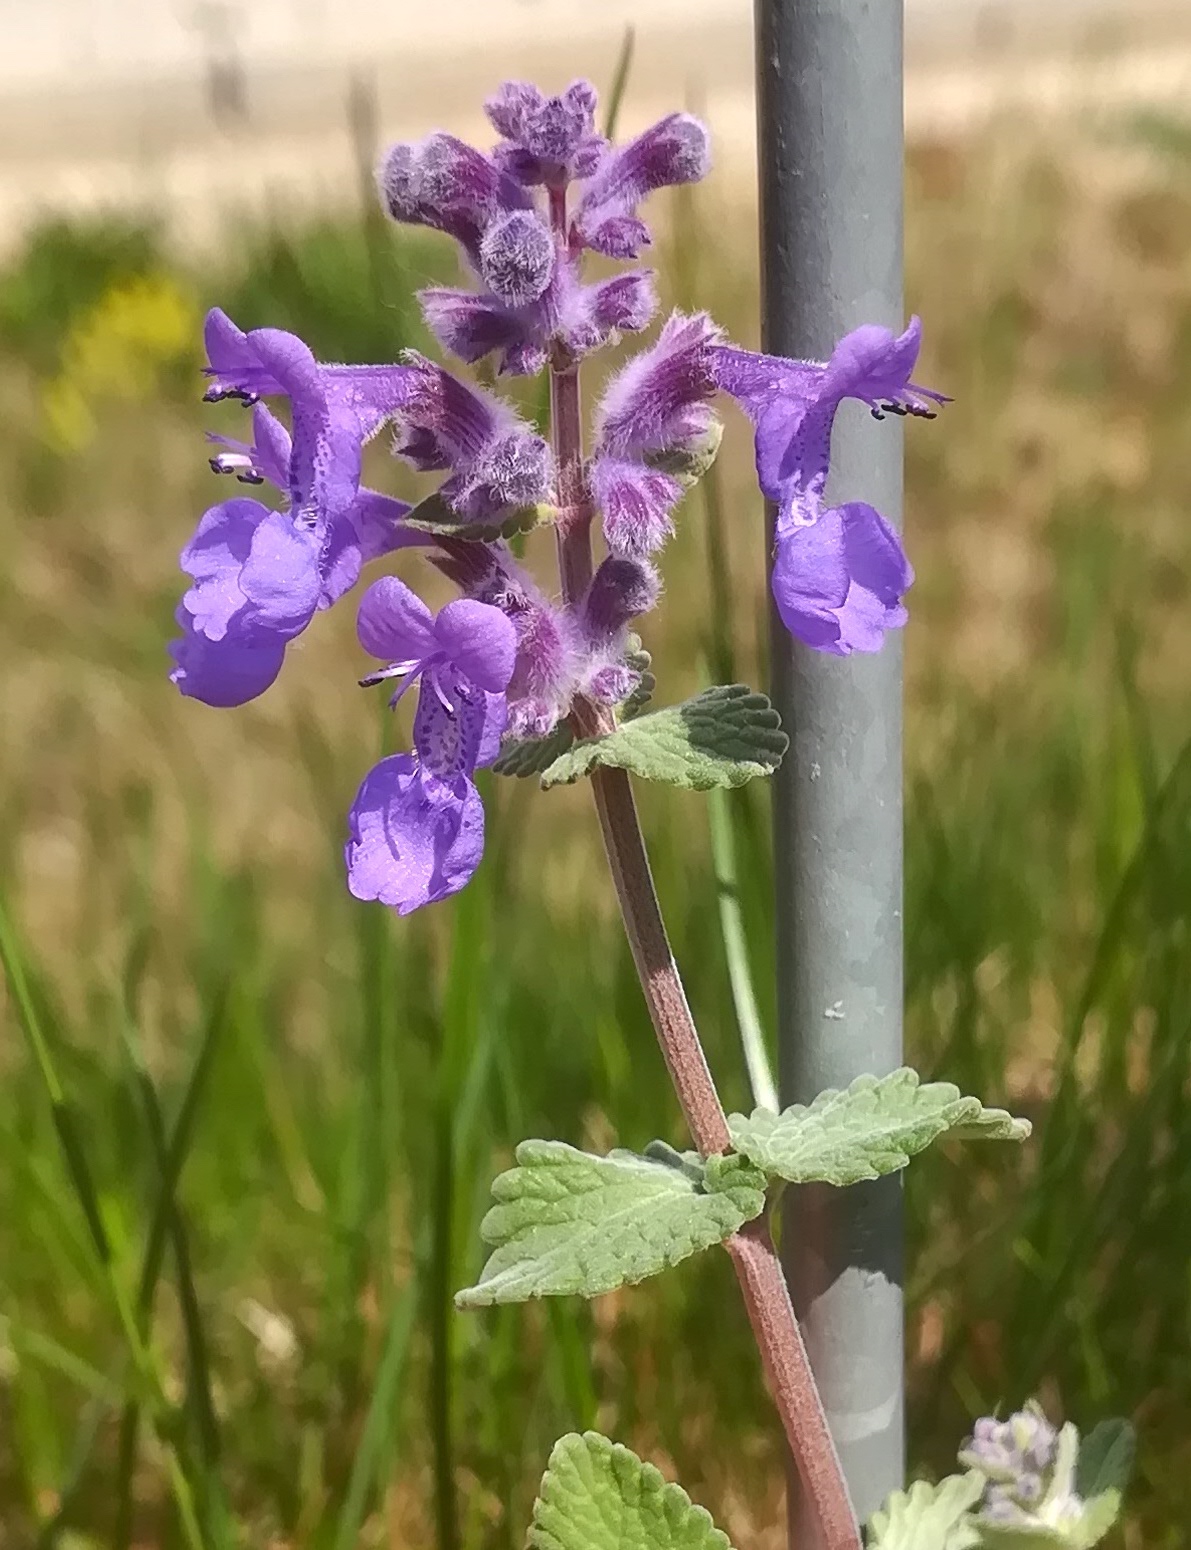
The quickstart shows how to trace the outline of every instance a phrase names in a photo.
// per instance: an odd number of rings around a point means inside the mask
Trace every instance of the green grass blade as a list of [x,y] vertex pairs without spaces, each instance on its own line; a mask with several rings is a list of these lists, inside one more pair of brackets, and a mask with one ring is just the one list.
[[398,1389],[406,1369],[417,1304],[417,1287],[412,1285],[397,1295],[392,1306],[374,1385],[336,1530],[332,1550],[355,1550],[371,1493],[381,1480],[386,1466],[385,1449],[392,1436],[393,1416],[398,1400]]
[[608,139],[614,139],[621,108],[631,69],[635,45],[635,29],[630,23],[625,29],[605,104],[605,114],[603,132]]

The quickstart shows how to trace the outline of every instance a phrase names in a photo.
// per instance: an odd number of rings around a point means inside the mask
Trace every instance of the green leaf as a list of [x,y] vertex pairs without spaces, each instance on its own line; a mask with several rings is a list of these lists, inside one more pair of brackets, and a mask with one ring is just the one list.
[[817,1096],[810,1106],[794,1105],[778,1114],[760,1108],[747,1118],[736,1113],[728,1118],[734,1147],[765,1172],[793,1182],[824,1181],[841,1187],[905,1168],[910,1158],[948,1130],[988,1139],[1022,1140],[1031,1132],[1029,1123],[1000,1110],[985,1109],[977,1098],[964,1097],[952,1083],[922,1084],[913,1069],[903,1068],[884,1077],[860,1076],[845,1091],[829,1090]]
[[894,1492],[870,1520],[866,1540],[869,1550],[968,1550],[981,1542],[970,1515],[984,1490],[985,1478],[978,1470],[961,1475],[949,1476],[935,1486],[923,1481],[916,1482],[905,1492]]
[[494,1204],[480,1225],[484,1239],[495,1247],[476,1286],[458,1292],[455,1301],[463,1309],[546,1296],[577,1295],[592,1297],[644,1279],[726,1238],[763,1210],[765,1179],[741,1158],[715,1159],[700,1179],[685,1167],[619,1150],[605,1157],[589,1155],[564,1143],[531,1140],[516,1148],[517,1166],[493,1181]]
[[529,1550],[732,1550],[727,1536],[717,1528],[706,1510],[694,1504],[680,1486],[666,1482],[657,1469],[643,1461],[625,1447],[592,1432],[565,1435],[554,1446],[539,1491],[528,1536]]
[[492,767],[495,774],[523,778],[540,774],[574,743],[574,732],[568,721],[562,721],[545,737],[537,739],[512,740],[504,744],[500,754]]
[[769,776],[779,765],[789,743],[778,716],[764,695],[751,692],[744,684],[712,687],[681,705],[670,707],[626,721],[605,737],[579,741],[542,774],[543,788],[575,781],[599,765],[621,768],[641,777],[695,790],[738,786],[758,776]]
[[627,653],[624,658],[625,664],[641,674],[641,680],[638,686],[629,696],[621,707],[620,715],[621,721],[628,721],[639,715],[650,702],[656,687],[656,678],[651,669],[652,658],[650,652],[644,648],[638,636],[630,634]]
[[469,521],[460,517],[437,490],[414,506],[402,520],[404,526],[439,536],[447,536],[462,540],[493,542],[529,532],[556,519],[556,509],[546,503],[510,508],[490,519],[479,521]]
[[1109,1490],[1123,1491],[1129,1482],[1133,1469],[1136,1446],[1136,1432],[1127,1419],[1116,1418],[1100,1421],[1080,1443],[1076,1468],[1076,1492],[1086,1502]]

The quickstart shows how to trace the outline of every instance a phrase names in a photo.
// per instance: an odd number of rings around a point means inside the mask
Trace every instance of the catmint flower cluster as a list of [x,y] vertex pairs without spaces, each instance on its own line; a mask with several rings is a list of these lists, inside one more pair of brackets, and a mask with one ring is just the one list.
[[1074,1483],[1078,1441],[1072,1428],[1068,1439],[1051,1425],[1040,1407],[1032,1403],[1003,1422],[987,1416],[976,1421],[972,1436],[960,1450],[959,1461],[966,1467],[979,1469],[988,1480],[979,1516],[1003,1528],[1060,1529],[1079,1520],[1085,1505],[1076,1493]]
[[[507,403],[414,351],[389,366],[321,364],[298,337],[270,327],[244,331],[218,309],[206,319],[208,400],[232,398],[252,409],[251,439],[213,438],[212,469],[277,499],[240,495],[209,508],[180,557],[191,583],[178,608],[172,679],[182,693],[216,707],[240,705],[265,692],[281,671],[287,646],[360,581],[364,567],[409,548],[451,580],[462,595],[435,615],[403,579],[384,574],[364,591],[356,618],[361,649],[382,665],[361,675],[363,686],[394,680],[393,704],[417,685],[410,752],[389,756],[366,776],[348,815],[347,872],[351,893],[406,912],[454,893],[470,879],[483,854],[484,812],[473,774],[496,759],[503,741],[546,737],[584,701],[611,719],[640,685],[629,628],[659,602],[658,564],[684,494],[714,459],[721,435],[716,398],[734,397],[754,425],[758,484],[777,510],[772,591],[785,626],[810,648],[838,654],[879,649],[885,630],[901,626],[912,573],[896,533],[873,507],[856,501],[830,508],[824,499],[834,415],[844,398],[860,399],[876,414],[932,415],[942,396],[909,381],[921,340],[917,319],[900,336],[875,325],[854,330],[822,364],[769,357],[734,347],[706,314],[672,314],[655,340],[611,377],[594,409],[590,452],[564,504],[552,446]],[[652,271],[632,266],[591,281],[583,273],[586,254],[632,264],[651,243],[641,208],[652,191],[703,179],[710,166],[708,131],[691,114],[673,113],[625,145],[613,146],[595,129],[596,91],[580,80],[555,97],[521,81],[504,84],[485,106],[498,142],[485,153],[442,131],[390,148],[377,171],[379,199],[394,222],[429,227],[455,241],[470,285],[425,288],[418,296],[427,328],[445,350],[469,365],[491,357],[499,376],[574,371],[584,357],[650,325],[659,305]],[[605,550],[582,597],[552,597],[529,575],[504,538],[527,512],[534,523],[598,524]],[[442,477],[434,496],[418,508],[361,485],[362,448],[384,427],[400,464]],[[287,410],[288,431],[264,400]]]

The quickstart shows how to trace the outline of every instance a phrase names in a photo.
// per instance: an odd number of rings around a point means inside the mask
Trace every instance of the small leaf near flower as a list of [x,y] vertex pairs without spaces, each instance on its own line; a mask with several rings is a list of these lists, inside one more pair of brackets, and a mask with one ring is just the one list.
[[1081,1440],[1077,1458],[1075,1483],[1077,1494],[1088,1501],[1109,1490],[1123,1491],[1128,1484],[1132,1473],[1136,1448],[1136,1433],[1131,1423],[1122,1417],[1101,1421]]
[[820,1094],[809,1106],[795,1105],[778,1114],[759,1108],[751,1116],[731,1115],[728,1121],[734,1147],[765,1172],[793,1182],[822,1181],[843,1187],[904,1168],[911,1157],[947,1131],[985,1139],[1023,1140],[1030,1132],[1030,1124],[1001,1110],[986,1109],[976,1098],[962,1096],[953,1083],[922,1084],[913,1069],[903,1068],[884,1077],[860,1076],[844,1091],[830,1090]]
[[493,1251],[477,1285],[456,1294],[456,1305],[469,1308],[557,1295],[596,1296],[626,1284],[634,1284],[726,1238],[764,1209],[764,1177],[741,1158],[713,1159],[702,1172],[620,1150],[603,1157],[587,1154],[561,1142],[532,1140],[517,1147],[517,1166],[493,1181],[494,1203],[480,1229]]
[[638,636],[630,634],[629,647],[624,659],[625,665],[641,675],[640,682],[621,707],[620,718],[624,722],[633,719],[641,713],[650,702],[656,687],[656,677],[651,669],[652,659],[651,653],[643,647]]
[[741,684],[709,688],[684,704],[655,711],[626,722],[605,737],[581,740],[542,773],[542,788],[575,781],[598,766],[618,767],[644,778],[696,790],[739,786],[754,778],[773,774],[789,745],[778,715],[766,698]]
[[403,524],[415,530],[435,535],[468,541],[493,542],[527,533],[556,519],[556,508],[544,503],[509,508],[490,518],[472,521],[459,516],[437,490],[414,506],[403,519]]
[[492,767],[496,774],[521,778],[539,775],[574,743],[574,733],[568,721],[562,721],[548,734],[542,738],[507,741],[502,747],[500,755]]
[[694,1504],[679,1485],[666,1482],[660,1472],[624,1447],[592,1432],[564,1436],[554,1446],[539,1491],[528,1536],[529,1550],[732,1550],[727,1536],[717,1528],[706,1510]]
[[981,1543],[971,1515],[984,1489],[984,1477],[977,1470],[961,1475],[949,1476],[935,1486],[919,1480],[904,1492],[896,1490],[870,1519],[866,1539],[868,1550],[970,1550]]

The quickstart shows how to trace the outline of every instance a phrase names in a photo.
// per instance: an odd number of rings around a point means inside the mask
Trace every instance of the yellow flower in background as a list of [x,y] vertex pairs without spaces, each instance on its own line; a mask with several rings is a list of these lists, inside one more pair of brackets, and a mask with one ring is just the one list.
[[164,273],[151,273],[112,285],[73,327],[62,350],[62,368],[43,390],[43,406],[48,441],[60,452],[79,451],[96,436],[95,406],[106,400],[145,401],[159,391],[164,377],[194,360],[201,316],[195,298],[172,277]]

